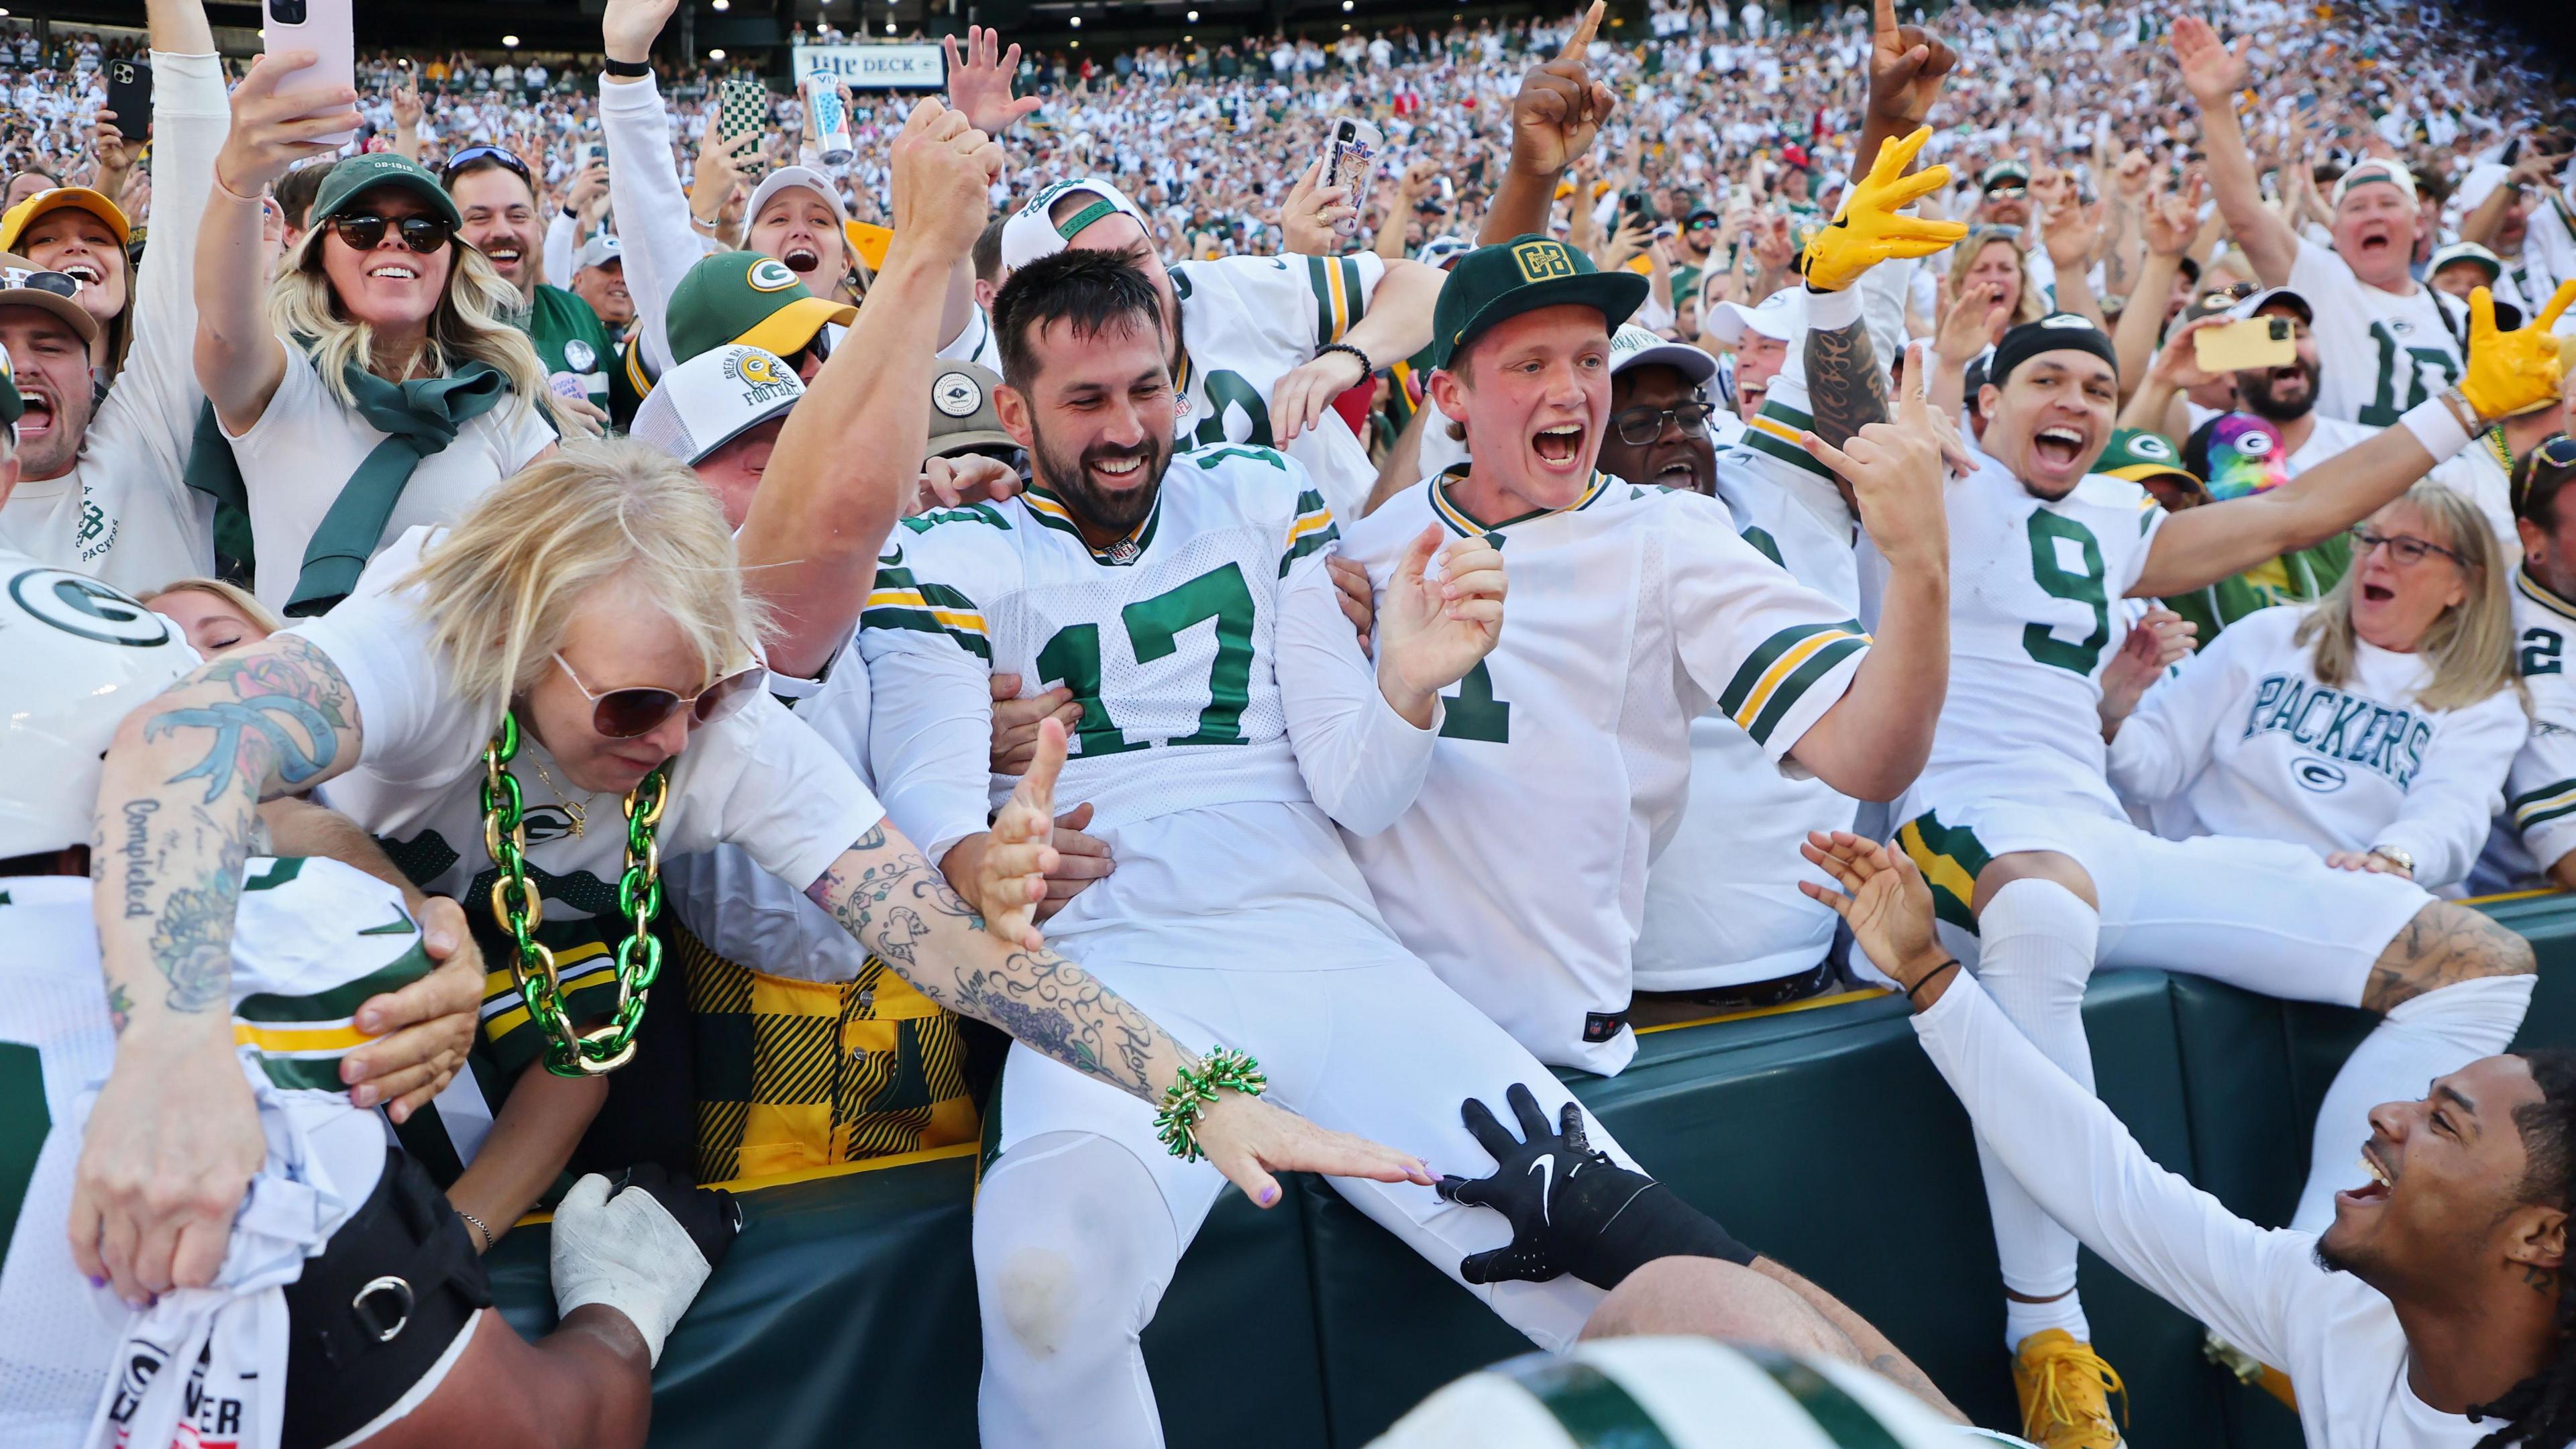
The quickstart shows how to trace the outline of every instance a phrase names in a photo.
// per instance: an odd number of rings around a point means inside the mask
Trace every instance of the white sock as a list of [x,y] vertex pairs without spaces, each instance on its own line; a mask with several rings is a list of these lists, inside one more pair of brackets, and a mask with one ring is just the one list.
[[2314,1129],[2311,1171],[2290,1227],[2321,1235],[2334,1221],[2336,1191],[2361,1184],[2360,1149],[2371,1133],[2367,1113],[2380,1103],[2421,1099],[2432,1080],[2506,1048],[2525,1016],[2537,978],[2527,974],[2473,979],[2430,991],[2394,1008],[2350,1055],[2324,1095]]
[[[2005,1014],[2044,1055],[2090,1092],[2096,1081],[2079,1011],[2093,966],[2100,925],[2099,911],[2064,886],[2045,880],[2021,878],[1997,890],[1979,915],[1980,983]],[[2077,1240],[2042,1209],[1980,1142],[1980,1155],[2004,1282],[2012,1291],[2035,1297],[2064,1296],[2038,1304],[2007,1300],[2007,1348],[2013,1351],[2030,1331],[2059,1326],[2084,1339],[2084,1318],[2075,1293]]]
[[2049,1329],[2062,1329],[2079,1342],[2090,1343],[2089,1325],[2077,1295],[2071,1292],[2063,1297],[2042,1303],[2029,1303],[2006,1298],[2006,1341],[2014,1351],[2031,1335]]

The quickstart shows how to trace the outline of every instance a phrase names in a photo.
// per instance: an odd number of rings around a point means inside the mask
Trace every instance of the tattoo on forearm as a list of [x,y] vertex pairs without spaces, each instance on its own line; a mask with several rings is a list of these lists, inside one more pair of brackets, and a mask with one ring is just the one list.
[[2438,902],[2417,913],[2385,948],[2370,974],[2361,1003],[2363,1009],[2383,1014],[2421,995],[2472,979],[2529,973],[2533,969],[2531,948],[2519,935],[2481,914]]
[[1865,323],[1858,321],[1834,331],[1809,329],[1804,345],[1813,431],[1830,446],[1840,447],[1864,425],[1886,421],[1890,415],[1884,373],[1876,361]]
[[[1146,1016],[1087,973],[1051,953],[1012,949],[984,934],[984,920],[926,859],[908,850],[850,873],[835,865],[806,892],[847,930],[934,1003],[995,1025],[1035,1050],[1140,1097],[1151,1094],[1151,1063],[1163,1053],[1186,1065],[1186,1054]],[[858,853],[883,849],[888,838],[879,827],[852,847]]]
[[160,809],[160,802],[153,800],[131,800],[124,805],[123,816],[125,836],[118,849],[124,859],[126,871],[122,892],[124,917],[131,919],[147,918],[154,913],[145,896],[158,885],[149,843],[149,827],[152,815]]
[[112,1030],[120,1036],[130,1023],[132,1004],[130,994],[121,982],[110,986],[107,995],[107,1003],[111,1018]]

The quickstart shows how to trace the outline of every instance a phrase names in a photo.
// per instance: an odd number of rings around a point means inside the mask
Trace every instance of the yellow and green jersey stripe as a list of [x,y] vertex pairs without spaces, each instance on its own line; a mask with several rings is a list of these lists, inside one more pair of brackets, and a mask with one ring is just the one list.
[[1719,707],[1758,743],[1763,745],[1808,689],[1872,641],[1855,619],[1835,624],[1797,625],[1775,632],[1748,656],[1719,697]]
[[2539,825],[2576,813],[2576,780],[2562,780],[2512,798],[2508,805],[2516,832],[2526,834]]
[[418,926],[397,912],[401,932],[411,938],[411,946],[386,965],[339,986],[308,994],[257,993],[247,997],[232,1011],[235,1045],[252,1049],[265,1075],[279,1088],[341,1091],[340,1060],[347,1052],[373,1039],[355,1027],[354,1013],[367,999],[403,988],[429,972],[433,965],[422,945]]
[[1297,502],[1297,515],[1288,528],[1285,546],[1279,567],[1279,576],[1284,578],[1297,560],[1323,548],[1339,537],[1336,521],[1318,490],[1305,490],[1300,493]]
[[1978,929],[1972,906],[1975,882],[1992,858],[1969,827],[1943,825],[1932,811],[1900,827],[1896,842],[1923,874],[1932,892],[1936,917],[1975,935]]
[[1801,432],[1813,429],[1813,415],[1767,399],[1756,415],[1747,422],[1743,440],[1745,446],[1820,477],[1831,477],[1831,470],[1807,453],[1799,440]]
[[1316,332],[1318,345],[1340,341],[1352,325],[1361,321],[1365,312],[1360,265],[1355,258],[1311,258],[1306,259],[1311,290],[1316,304]]
[[948,586],[918,581],[908,568],[880,566],[861,616],[862,629],[902,629],[947,636],[971,654],[990,663],[992,655],[987,624],[979,605],[962,593]]

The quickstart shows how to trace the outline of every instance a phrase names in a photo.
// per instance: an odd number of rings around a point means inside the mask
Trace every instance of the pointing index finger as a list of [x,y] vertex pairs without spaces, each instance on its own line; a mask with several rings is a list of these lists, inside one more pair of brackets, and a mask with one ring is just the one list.
[[1606,0],[1594,0],[1570,37],[1559,56],[1559,60],[1579,60],[1584,57],[1596,33],[1606,5]]
[[1907,48],[1902,45],[1895,10],[1894,0],[1874,0],[1873,13],[1874,37],[1881,48],[1900,52]]

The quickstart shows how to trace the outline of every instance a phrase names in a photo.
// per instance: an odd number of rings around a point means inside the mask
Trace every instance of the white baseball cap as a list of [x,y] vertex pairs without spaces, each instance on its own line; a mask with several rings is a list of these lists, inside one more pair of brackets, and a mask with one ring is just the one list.
[[2331,191],[2330,204],[2337,208],[2350,190],[2357,186],[2376,182],[2392,185],[2402,192],[2410,204],[2417,201],[2417,186],[2411,172],[2402,162],[2380,157],[2372,157],[2355,164],[2336,180]]
[[575,272],[616,262],[622,264],[622,242],[614,234],[602,233],[591,237],[579,250],[575,259]]
[[[1151,226],[1144,215],[1112,182],[1094,177],[1054,183],[1041,189],[1006,222],[1001,239],[1001,264],[1014,270],[1063,251],[1083,229],[1111,214],[1131,215],[1151,235]],[[1070,216],[1060,228],[1050,217],[1051,210],[1066,196],[1079,193],[1095,197],[1095,202]]]
[[1613,334],[1611,370],[1613,376],[1634,365],[1659,364],[1675,367],[1694,387],[1704,383],[1719,369],[1713,355],[1695,346],[1668,340],[1642,327],[1624,323]]
[[837,188],[822,172],[800,165],[779,167],[765,178],[753,192],[743,214],[746,226],[757,220],[768,201],[780,191],[792,187],[800,187],[814,192],[825,200],[839,225],[845,228],[850,220]]
[[1452,235],[1443,235],[1426,240],[1417,252],[1416,259],[1425,265],[1445,270],[1460,257],[1474,249],[1474,244]]
[[770,351],[746,345],[729,344],[701,353],[664,372],[638,409],[628,432],[633,438],[666,451],[692,467],[746,431],[788,412],[806,392],[803,382],[789,365]]
[[1719,303],[1703,321],[1702,332],[1729,346],[1740,346],[1747,331],[1772,340],[1789,341],[1798,334],[1797,318],[1793,314],[1797,293],[1796,288],[1785,288],[1772,294],[1757,305],[1749,308],[1731,300]]

